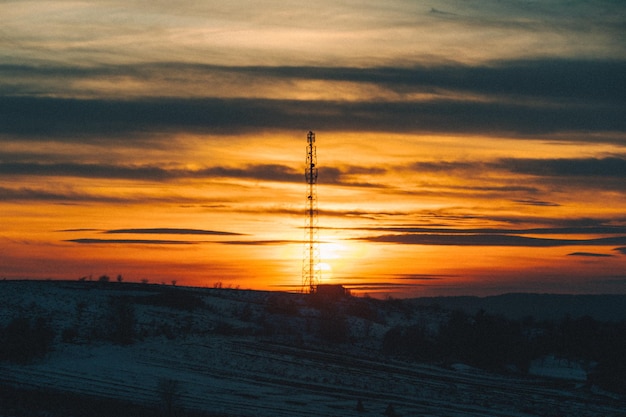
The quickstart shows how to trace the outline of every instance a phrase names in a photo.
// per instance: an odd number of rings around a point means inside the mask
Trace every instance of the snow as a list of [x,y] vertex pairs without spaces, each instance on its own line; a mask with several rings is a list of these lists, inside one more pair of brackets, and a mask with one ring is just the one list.
[[[364,330],[364,318],[349,318],[354,328],[351,341],[343,344],[328,344],[318,340],[306,330],[317,310],[304,307],[301,295],[278,294],[293,301],[300,313],[294,317],[267,314],[265,306],[268,297],[276,295],[263,292],[209,289],[186,289],[202,299],[206,307],[188,310],[143,303],[134,303],[139,340],[127,346],[115,345],[88,330],[102,325],[111,297],[151,297],[165,289],[160,286],[126,287],[113,283],[103,286],[92,283],[4,282],[0,284],[0,324],[4,325],[12,318],[24,313],[44,314],[51,319],[58,335],[64,329],[74,326],[83,334],[71,344],[56,337],[53,351],[45,358],[28,365],[0,362],[0,385],[49,388],[110,398],[125,399],[144,404],[160,404],[159,382],[173,380],[180,388],[179,407],[238,416],[344,416],[381,415],[390,403],[402,416],[534,416],[539,415],[614,416],[623,415],[618,399],[612,399],[592,390],[554,384],[542,377],[557,375],[580,381],[580,370],[574,367],[567,371],[555,357],[533,365],[533,377],[492,374],[460,364],[447,368],[381,357],[378,350],[383,332],[406,319],[389,312],[370,325],[369,333]],[[363,402],[365,412],[355,411],[358,400]]]
[[560,379],[576,381],[587,381],[587,373],[582,364],[578,362],[552,356],[548,356],[532,362],[529,370],[529,374],[532,375]]

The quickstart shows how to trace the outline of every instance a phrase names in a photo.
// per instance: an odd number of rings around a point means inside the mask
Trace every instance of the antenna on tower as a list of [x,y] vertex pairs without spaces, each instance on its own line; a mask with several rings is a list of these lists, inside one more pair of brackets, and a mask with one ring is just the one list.
[[305,177],[307,185],[307,194],[305,224],[304,252],[302,274],[302,292],[314,293],[320,280],[321,272],[319,268],[320,256],[320,249],[318,227],[317,185],[318,172],[315,139],[315,132],[309,131],[307,135],[307,153],[306,160]]

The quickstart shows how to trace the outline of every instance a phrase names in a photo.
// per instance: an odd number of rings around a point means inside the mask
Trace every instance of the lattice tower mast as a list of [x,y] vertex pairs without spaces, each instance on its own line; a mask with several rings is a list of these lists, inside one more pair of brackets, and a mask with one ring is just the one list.
[[314,293],[320,281],[321,271],[319,267],[320,259],[320,249],[318,225],[317,181],[318,175],[315,136],[315,132],[309,131],[307,135],[307,153],[306,160],[305,177],[307,185],[307,195],[305,225],[304,251],[302,277],[302,291],[307,292]]

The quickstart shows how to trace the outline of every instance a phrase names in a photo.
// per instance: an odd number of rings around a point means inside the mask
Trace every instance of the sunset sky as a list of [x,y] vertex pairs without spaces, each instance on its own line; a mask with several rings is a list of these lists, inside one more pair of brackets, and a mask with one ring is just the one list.
[[529,0],[250,1],[23,1],[0,1],[0,279],[43,278],[73,279],[121,274],[125,280],[200,286],[234,286],[257,289],[297,289],[301,283],[306,195],[304,174],[307,131],[317,133],[319,220],[324,283],[343,283],[357,292],[376,296],[487,295],[514,292],[588,293],[626,293],[626,1]]

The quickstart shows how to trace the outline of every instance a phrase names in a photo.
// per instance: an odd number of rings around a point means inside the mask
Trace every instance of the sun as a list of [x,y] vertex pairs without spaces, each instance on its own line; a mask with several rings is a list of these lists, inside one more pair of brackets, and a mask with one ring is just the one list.
[[320,245],[320,261],[317,265],[317,268],[320,272],[320,277],[322,281],[327,281],[333,278],[333,269],[341,269],[341,263],[348,248],[343,244],[335,241],[323,241]]
[[315,268],[317,272],[318,270],[319,272],[321,281],[327,281],[333,278],[332,266],[328,263],[324,262],[318,262]]
[[327,262],[334,260],[340,259],[344,256],[341,255],[348,249],[343,244],[336,242],[329,241],[320,243],[320,257],[322,263]]

